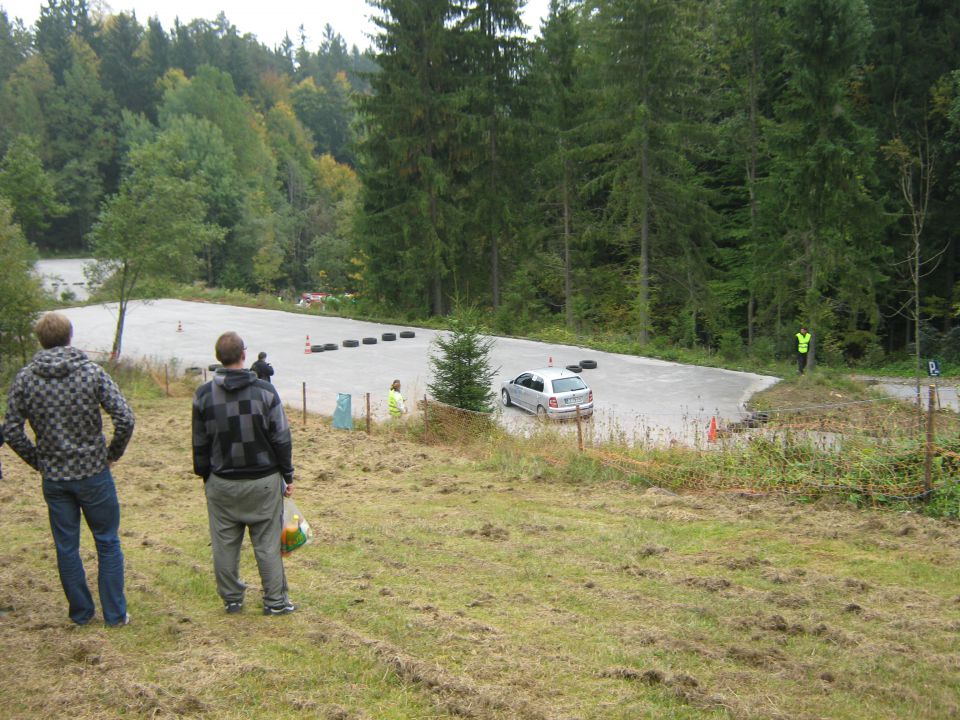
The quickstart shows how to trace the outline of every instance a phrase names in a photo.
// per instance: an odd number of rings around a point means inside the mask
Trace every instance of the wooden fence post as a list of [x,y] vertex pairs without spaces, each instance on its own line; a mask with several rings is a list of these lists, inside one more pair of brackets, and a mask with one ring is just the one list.
[[581,454],[583,451],[583,441],[581,421],[580,405],[578,404],[575,408],[576,423],[577,429],[577,438],[578,450]]
[[424,397],[423,409],[424,431],[424,440],[428,439],[429,435],[429,418],[428,405],[427,394]]
[[306,389],[306,384],[304,380],[302,383],[302,414],[303,424],[306,425],[307,421],[307,412]]
[[932,488],[932,464],[934,437],[934,413],[935,385],[929,385],[926,431],[926,441],[924,471],[924,489],[928,494]]
[[367,391],[365,401],[366,399],[366,432],[369,436],[371,429],[371,424],[370,401],[370,393]]
[[164,369],[165,379],[165,393],[166,397],[170,397],[169,384],[169,376],[168,367],[165,363]]

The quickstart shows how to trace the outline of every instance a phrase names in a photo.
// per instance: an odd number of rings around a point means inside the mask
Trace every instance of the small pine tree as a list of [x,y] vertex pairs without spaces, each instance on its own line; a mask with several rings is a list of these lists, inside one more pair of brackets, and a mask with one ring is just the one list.
[[489,355],[495,341],[482,335],[482,328],[475,311],[464,311],[458,309],[452,317],[450,334],[439,334],[434,342],[435,352],[429,357],[435,380],[427,386],[434,398],[440,402],[459,408],[479,412],[492,412],[494,395],[491,384],[496,371],[490,368]]

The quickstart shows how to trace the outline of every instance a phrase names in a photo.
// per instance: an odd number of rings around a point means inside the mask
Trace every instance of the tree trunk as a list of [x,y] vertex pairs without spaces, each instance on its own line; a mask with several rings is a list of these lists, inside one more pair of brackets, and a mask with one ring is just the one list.
[[564,227],[563,231],[564,243],[564,281],[565,317],[567,328],[573,330],[574,322],[572,304],[572,288],[571,245],[571,213],[569,193],[569,163],[564,157],[563,162],[562,193]]
[[128,301],[122,298],[118,305],[118,314],[114,340],[111,353],[111,359],[118,359],[120,355],[122,346],[122,337],[124,328],[124,324]]
[[122,347],[122,338],[124,327],[125,316],[129,301],[129,297],[137,278],[137,273],[131,274],[129,266],[125,261],[122,266],[118,307],[118,314],[114,340],[111,353],[111,359],[115,359],[119,358]]
[[[499,218],[490,217],[488,221],[491,251],[491,280],[492,306],[495,311],[500,304],[499,267]],[[490,162],[488,191],[488,201],[495,197],[496,189],[496,167],[498,160],[496,117],[491,115],[490,140]]]
[[650,333],[649,282],[649,198],[648,193],[649,185],[648,140],[645,134],[641,150],[641,218],[640,239],[641,243],[640,262],[640,279],[639,342],[641,346],[645,346],[649,341]]
[[[756,230],[757,212],[756,183],[758,159],[757,96],[757,79],[759,72],[757,26],[756,26],[757,12],[751,14],[753,24],[751,35],[751,69],[749,81],[749,153],[747,163],[747,187],[749,195],[750,223],[750,236],[752,247],[756,249]],[[755,296],[751,278],[747,308],[747,344],[748,350],[752,349],[754,338],[755,308]],[[756,263],[754,258],[754,268]]]

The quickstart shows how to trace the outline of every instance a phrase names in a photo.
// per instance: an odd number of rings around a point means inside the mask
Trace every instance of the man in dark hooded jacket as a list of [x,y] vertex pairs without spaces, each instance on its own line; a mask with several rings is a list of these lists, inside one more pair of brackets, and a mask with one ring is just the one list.
[[290,430],[279,395],[271,383],[258,379],[254,372],[245,369],[246,356],[243,341],[234,331],[219,336],[214,352],[222,366],[211,381],[200,386],[194,395],[192,421],[194,472],[204,480],[216,583],[227,613],[242,612],[246,586],[239,577],[240,552],[245,530],[249,530],[262,585],[264,615],[282,615],[295,611],[295,606],[290,602],[281,554],[282,499],[293,492],[292,440]]
[[258,379],[270,382],[270,378],[274,375],[274,370],[271,364],[266,361],[267,356],[267,352],[260,352],[258,355],[258,359],[252,364],[251,369],[256,375]]
[[[90,622],[95,612],[80,553],[80,518],[82,514],[94,537],[98,558],[98,588],[104,622],[111,627],[129,623],[124,588],[124,562],[119,535],[120,508],[110,467],[122,457],[134,429],[134,415],[111,377],[80,350],[70,347],[73,325],[60,313],[47,313],[36,324],[35,331],[42,348],[17,376],[10,388],[3,432],[10,447],[42,476],[42,487],[55,545],[60,579],[69,604],[69,618],[80,626]],[[102,433],[101,407],[109,414],[115,430],[108,446]],[[28,420],[35,434],[36,445],[27,436],[23,427]]]

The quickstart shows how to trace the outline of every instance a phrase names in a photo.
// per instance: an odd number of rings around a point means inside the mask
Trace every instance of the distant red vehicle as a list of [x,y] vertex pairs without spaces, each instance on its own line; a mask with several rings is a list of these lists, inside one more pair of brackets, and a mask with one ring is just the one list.
[[308,306],[314,304],[318,304],[322,305],[325,299],[330,296],[330,293],[324,292],[306,292],[301,294],[300,300],[298,304],[301,306]]

